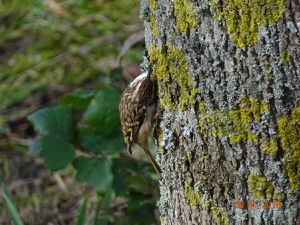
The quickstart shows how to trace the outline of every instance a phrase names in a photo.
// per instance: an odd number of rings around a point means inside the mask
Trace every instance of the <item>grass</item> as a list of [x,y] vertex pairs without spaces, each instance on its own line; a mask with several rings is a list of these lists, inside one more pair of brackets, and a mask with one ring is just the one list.
[[[93,193],[92,189],[83,184],[78,183],[73,178],[75,173],[72,168],[68,168],[62,172],[54,174],[50,173],[42,163],[22,154],[10,151],[5,158],[6,164],[0,163],[5,166],[7,170],[5,176],[3,176],[5,182],[9,193],[9,199],[13,200],[14,212],[18,212],[19,216],[24,224],[44,225],[52,223],[53,224],[73,224],[78,214],[78,210],[80,207],[80,202],[82,197],[82,193],[90,193],[92,197]],[[2,193],[0,191],[0,224],[11,224],[12,220],[10,215],[12,211],[7,206],[7,200],[2,197]],[[95,208],[96,203],[96,199],[89,199],[90,204],[89,209]],[[91,215],[92,211],[88,214]],[[2,152],[0,156],[4,153]]]
[[[6,109],[14,103],[19,102],[31,93],[45,88],[49,84],[75,87],[88,80],[110,70],[113,67],[117,66],[115,61],[124,40],[132,33],[143,29],[138,17],[139,9],[139,0],[128,1],[120,0],[109,1],[99,0],[93,1],[83,0],[79,1],[71,0],[60,1],[56,0],[47,0],[43,1],[35,0],[18,1],[18,0],[7,1],[1,0],[0,5],[0,66],[0,114],[5,114]],[[128,61],[137,59],[136,54],[134,56],[128,57]],[[139,61],[143,53],[139,47]],[[131,50],[136,53],[136,49]]]
[[13,203],[13,201],[8,192],[6,187],[4,185],[2,188],[2,195],[5,202],[10,215],[15,225],[24,225]]

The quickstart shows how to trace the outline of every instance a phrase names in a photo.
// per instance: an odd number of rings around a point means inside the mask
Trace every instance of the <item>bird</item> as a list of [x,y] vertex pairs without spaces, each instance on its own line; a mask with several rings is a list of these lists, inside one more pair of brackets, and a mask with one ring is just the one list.
[[157,103],[158,99],[157,94],[157,85],[156,81],[152,80],[151,74],[148,72],[144,72],[138,76],[130,83],[121,96],[119,107],[120,118],[122,130],[123,135],[126,146],[127,152],[132,156],[132,146],[136,144],[140,146],[144,151],[152,164],[159,177],[161,173],[160,168],[158,164],[152,155],[149,149],[148,139],[152,134],[154,124],[157,110]]

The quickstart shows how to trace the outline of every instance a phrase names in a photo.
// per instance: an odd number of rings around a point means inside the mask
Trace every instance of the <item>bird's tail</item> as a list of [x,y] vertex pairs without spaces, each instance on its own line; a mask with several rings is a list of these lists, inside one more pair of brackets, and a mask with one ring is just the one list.
[[160,180],[161,177],[161,171],[159,166],[149,150],[149,147],[148,146],[144,146],[143,148],[150,161],[153,166],[159,177]]
[[127,144],[126,149],[129,155],[131,156],[132,154],[131,145],[129,144]]

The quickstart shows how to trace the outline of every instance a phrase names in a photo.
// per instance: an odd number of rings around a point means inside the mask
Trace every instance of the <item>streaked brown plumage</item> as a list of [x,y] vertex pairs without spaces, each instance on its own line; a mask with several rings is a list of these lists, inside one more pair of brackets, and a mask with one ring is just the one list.
[[148,141],[149,136],[152,134],[152,130],[154,118],[156,112],[157,100],[156,83],[152,81],[150,76],[147,72],[138,76],[135,80],[131,82],[122,95],[119,106],[120,117],[122,128],[122,130],[127,150],[130,155],[132,154],[131,147],[132,145],[137,144],[143,148],[146,154],[149,158],[159,176],[160,176],[160,169],[157,163],[151,154],[149,150]]

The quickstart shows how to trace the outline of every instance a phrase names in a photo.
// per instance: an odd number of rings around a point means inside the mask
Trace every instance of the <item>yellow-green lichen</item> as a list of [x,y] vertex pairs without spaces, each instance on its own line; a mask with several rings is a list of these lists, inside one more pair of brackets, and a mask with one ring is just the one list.
[[242,48],[253,45],[253,44],[257,43],[258,39],[259,26],[265,27],[269,24],[274,23],[281,19],[283,16],[284,11],[286,7],[286,0],[224,0],[222,5],[219,2],[219,0],[211,0],[210,4],[212,11],[214,11],[216,19],[220,19],[225,20],[228,33],[232,35],[232,41],[236,42],[237,47]]
[[275,192],[273,196],[273,199],[278,201],[283,200],[283,196],[282,193],[278,192]]
[[282,148],[285,150],[291,149],[292,150],[300,149],[299,127],[299,124],[300,120],[296,121],[292,118],[279,118],[278,121],[278,136],[280,137]]
[[155,0],[150,0],[148,1],[149,3],[150,9],[152,12],[156,10],[158,9],[156,8],[158,8]]
[[155,9],[156,11],[157,9],[158,8],[156,3],[155,0],[149,0],[150,13],[150,20],[152,32],[153,36],[157,36],[158,34],[157,24],[155,20],[154,13]]
[[269,71],[273,68],[271,66],[267,65],[266,64],[263,68],[268,71]]
[[283,64],[286,65],[288,64],[291,59],[291,56],[287,50],[285,50],[281,52],[279,57]]
[[158,31],[156,22],[153,14],[150,15],[150,20],[152,32],[153,36],[157,36],[158,35]]
[[209,112],[207,110],[205,106],[204,102],[199,102],[199,123],[198,121],[199,128],[199,132],[205,137],[211,136],[211,135],[215,137],[218,136],[218,130],[220,130],[220,125],[219,114],[218,110],[216,113],[212,114]]
[[212,215],[213,218],[217,223],[226,225],[229,224],[229,216],[228,212],[221,208],[216,207],[216,203],[215,200],[211,199],[209,199],[205,204],[205,209],[210,211]]
[[243,97],[240,102],[238,108],[234,110],[213,110],[213,112],[209,112],[207,111],[203,102],[199,102],[199,130],[201,134],[205,137],[211,136],[218,137],[229,137],[230,143],[237,143],[248,140],[255,144],[259,143],[258,142],[258,138],[256,134],[251,132],[249,126],[250,122],[260,122],[261,114],[268,109],[268,105],[257,99],[251,99],[247,97]]
[[272,156],[276,156],[276,155],[278,151],[278,149],[277,140],[273,138],[274,139],[268,140],[270,139],[265,139],[263,140],[262,149],[263,152]]
[[[212,110],[210,113],[206,108],[204,102],[199,102],[199,133],[204,137],[210,137],[210,136],[222,138],[223,137],[228,137],[231,144],[249,141],[257,145],[258,143],[258,134],[251,132],[249,125],[253,122],[260,122],[262,114],[268,109],[268,105],[257,99],[251,99],[247,97],[243,97],[237,109],[233,110]],[[278,119],[278,131],[273,137],[267,138],[263,138],[261,148],[263,152],[272,156],[276,156],[279,149],[278,142],[280,142],[282,149],[286,151],[286,153],[283,159],[283,167],[288,176],[291,189],[300,189],[300,111],[300,106],[292,110],[291,116],[287,117],[282,117]]]
[[296,107],[292,112],[290,117],[284,117],[278,119],[278,137],[280,138],[281,144],[283,150],[287,151],[284,157],[283,162],[283,167],[289,178],[290,186],[291,189],[300,189],[300,132],[300,107]]
[[274,193],[274,188],[272,182],[273,181],[267,181],[266,177],[262,176],[259,176],[256,174],[251,173],[248,179],[249,188],[254,197],[261,199],[262,198],[272,198]]
[[166,220],[166,217],[164,216],[160,216],[160,220],[161,224],[164,224]]
[[184,53],[177,49],[172,47],[167,43],[167,49],[162,52],[157,48],[152,46],[149,50],[150,54],[150,59],[153,64],[153,73],[154,77],[158,80],[158,90],[160,94],[160,103],[161,105],[174,110],[177,108],[177,104],[171,101],[171,86],[174,82],[170,82],[171,79],[176,82],[179,86],[180,90],[179,103],[179,107],[181,110],[185,110],[188,104],[195,104],[195,97],[197,93],[197,89],[193,87],[192,83],[192,79],[188,71],[188,65]]
[[273,74],[269,73],[266,75],[269,80],[271,80],[273,78]]
[[191,180],[186,183],[185,182],[184,189],[184,195],[185,197],[188,201],[191,206],[201,205],[202,203],[202,195],[201,193],[197,193],[191,186],[192,181]]
[[176,18],[176,25],[179,31],[183,32],[187,32],[188,27],[191,26],[192,28],[196,26],[197,24],[197,22],[195,18],[195,14],[194,10],[190,4],[187,0],[174,0],[174,14]]
[[227,211],[219,207],[217,207],[217,204],[215,200],[211,198],[206,198],[204,203],[202,200],[203,194],[199,192],[196,192],[191,185],[192,181],[190,179],[184,186],[184,195],[185,197],[188,201],[191,206],[201,205],[207,212],[211,212],[213,219],[217,222],[221,224],[225,224],[225,225],[229,224],[229,215]]

